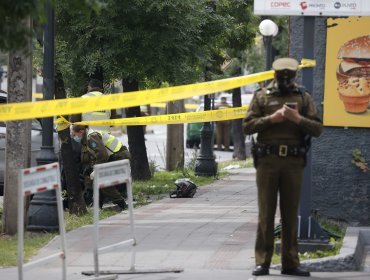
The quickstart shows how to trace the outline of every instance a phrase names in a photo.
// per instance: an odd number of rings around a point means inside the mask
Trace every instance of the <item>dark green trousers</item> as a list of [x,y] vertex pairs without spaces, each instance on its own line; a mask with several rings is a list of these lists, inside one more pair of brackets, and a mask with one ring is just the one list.
[[222,145],[224,145],[225,150],[229,150],[230,144],[230,126],[231,122],[229,121],[219,121],[217,122],[216,123],[217,137],[216,142],[217,140],[217,146],[218,150],[221,150],[222,149]]
[[[115,204],[120,205],[120,204],[124,203],[124,198],[120,192],[118,191],[117,186],[109,186],[111,187],[101,188],[100,190],[102,195],[107,198]],[[86,189],[93,189],[93,182],[90,178],[89,176],[85,176],[84,179],[84,184]]]
[[258,159],[257,172],[258,203],[259,211],[259,215],[255,248],[256,265],[270,266],[272,256],[274,248],[274,222],[278,196],[279,200],[282,226],[281,252],[283,269],[295,268],[299,266],[298,248],[297,239],[297,219],[304,165],[304,161],[303,157],[280,157],[276,155],[270,155]]

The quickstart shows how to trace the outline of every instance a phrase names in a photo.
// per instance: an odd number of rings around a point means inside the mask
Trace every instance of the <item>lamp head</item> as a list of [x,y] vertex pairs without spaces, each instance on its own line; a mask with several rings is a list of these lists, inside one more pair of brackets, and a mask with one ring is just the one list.
[[278,27],[276,24],[276,23],[269,19],[264,19],[259,25],[259,29],[260,33],[264,36],[276,36],[278,32]]

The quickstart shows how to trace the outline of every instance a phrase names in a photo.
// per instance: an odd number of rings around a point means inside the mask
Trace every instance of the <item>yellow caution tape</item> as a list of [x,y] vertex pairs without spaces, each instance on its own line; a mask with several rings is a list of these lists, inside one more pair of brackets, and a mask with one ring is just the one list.
[[[87,112],[101,110],[121,108],[125,108],[158,102],[165,102],[169,101],[189,98],[195,95],[204,95],[215,92],[228,90],[252,83],[256,83],[273,78],[274,71],[268,71],[260,73],[245,76],[226,79],[195,84],[148,90],[115,94],[105,95],[97,97],[83,98],[73,98],[41,101],[37,102],[28,102],[5,104],[0,106],[0,121],[28,119],[35,118],[48,117],[58,115],[68,115]],[[313,67],[306,64],[301,67]]]
[[[188,110],[196,109],[199,105],[200,104],[186,103],[185,105],[185,109],[190,109]],[[149,105],[152,107],[159,108],[166,108],[167,104],[165,103],[154,103]],[[43,99],[43,93],[33,93],[32,95],[34,98]]]
[[307,59],[302,59],[301,62],[301,66],[300,64],[299,69],[301,69],[307,67],[314,67],[316,66],[316,62],[315,60]]
[[[152,107],[159,108],[166,108],[167,104],[165,103],[154,103],[149,105]],[[188,110],[195,109],[200,105],[198,104],[194,104],[186,103],[185,105],[185,109],[190,109]]]
[[58,132],[66,129],[70,127],[71,123],[64,118],[63,116],[60,116],[53,122],[56,123],[56,129]]
[[237,119],[245,117],[248,106],[244,106],[242,107],[230,108],[226,109],[203,111],[199,112],[183,113],[164,115],[142,117],[117,119],[107,120],[79,122],[73,123],[75,124],[95,126],[119,126],[123,125],[127,126],[146,125],[169,124],[175,124],[188,123],[217,121]]
[[195,109],[200,105],[198,104],[185,104],[185,109],[190,109],[188,110]]
[[34,93],[31,95],[35,98],[39,99],[43,99],[43,93]]
[[57,115],[67,115],[88,112],[92,110],[98,110],[124,108],[159,102],[165,102],[171,100],[176,100],[188,98],[197,95],[204,95],[214,92],[227,90],[250,83],[259,82],[273,77],[273,71],[270,71],[246,76],[196,84],[179,86],[168,88],[164,88],[125,93],[105,95],[99,97],[79,98],[73,98],[33,102],[8,104],[0,106],[0,120],[16,120],[40,117],[47,117]]

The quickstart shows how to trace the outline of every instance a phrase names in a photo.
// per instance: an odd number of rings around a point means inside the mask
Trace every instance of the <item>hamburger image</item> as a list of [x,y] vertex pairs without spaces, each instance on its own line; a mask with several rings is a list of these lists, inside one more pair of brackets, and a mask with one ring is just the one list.
[[341,100],[343,101],[346,111],[350,113],[362,113],[367,111],[368,106],[370,99],[370,35],[358,37],[345,43],[339,50],[337,56],[341,61],[337,68],[336,75],[338,82],[338,92]]

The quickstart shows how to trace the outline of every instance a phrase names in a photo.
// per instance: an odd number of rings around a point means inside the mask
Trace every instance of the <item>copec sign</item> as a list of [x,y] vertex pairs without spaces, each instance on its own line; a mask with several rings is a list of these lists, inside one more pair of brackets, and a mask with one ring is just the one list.
[[293,15],[316,16],[363,16],[370,15],[370,0],[289,0],[254,0],[254,13],[262,15]]

